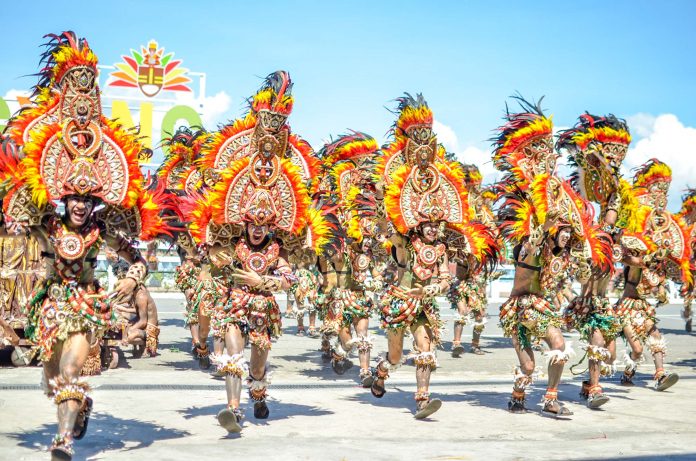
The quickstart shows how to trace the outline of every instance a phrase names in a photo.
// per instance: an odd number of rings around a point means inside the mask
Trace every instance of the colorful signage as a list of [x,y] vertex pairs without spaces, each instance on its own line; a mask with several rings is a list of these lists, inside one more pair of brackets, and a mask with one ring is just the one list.
[[141,52],[131,49],[131,56],[122,56],[123,61],[114,65],[117,70],[110,74],[111,79],[107,82],[107,86],[131,88],[139,88],[143,95],[150,98],[155,97],[160,91],[189,92],[193,91],[188,85],[192,81],[187,75],[188,69],[180,67],[182,60],[175,60],[173,52],[165,54],[164,47],[160,48],[155,40],[151,40],[146,48],[141,46]]

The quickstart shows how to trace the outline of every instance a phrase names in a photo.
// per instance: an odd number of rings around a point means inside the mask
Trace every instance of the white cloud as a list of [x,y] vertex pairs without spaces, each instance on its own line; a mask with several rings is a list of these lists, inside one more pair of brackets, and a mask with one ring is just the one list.
[[657,117],[647,113],[638,113],[631,116],[627,117],[626,121],[634,138],[643,138],[648,137],[652,132]]
[[638,140],[634,140],[625,160],[627,178],[632,176],[631,170],[652,158],[657,158],[671,167],[673,176],[670,192],[670,209],[675,210],[680,207],[680,196],[687,185],[696,185],[696,135],[696,128],[686,126],[673,114],[661,114],[656,117],[648,114],[637,114],[627,119],[631,131]]
[[484,185],[495,182],[500,178],[500,173],[494,167],[492,163],[490,150],[484,149],[473,144],[460,149],[458,137],[451,127],[439,121],[435,120],[433,124],[433,129],[437,136],[438,142],[442,143],[448,152],[452,152],[456,154],[457,160],[463,163],[474,164],[479,168],[483,177]]
[[436,133],[438,142],[442,143],[448,152],[453,152],[457,153],[459,151],[458,138],[456,134],[453,129],[449,126],[437,120],[434,120],[433,125],[433,131]]
[[225,115],[230,108],[231,102],[230,96],[223,90],[211,96],[207,96],[203,98],[196,98],[190,93],[179,93],[176,98],[178,103],[188,105],[194,108],[202,114],[201,116],[204,126],[209,130],[214,129],[218,123],[226,121]]

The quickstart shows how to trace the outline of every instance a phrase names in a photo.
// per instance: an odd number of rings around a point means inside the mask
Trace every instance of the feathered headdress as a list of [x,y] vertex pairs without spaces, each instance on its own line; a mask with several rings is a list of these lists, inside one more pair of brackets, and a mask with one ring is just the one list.
[[200,150],[201,145],[205,142],[206,134],[203,129],[198,129],[194,131],[185,126],[181,126],[172,136],[164,139],[162,143],[165,153],[165,157],[163,162],[156,172],[157,178],[166,184],[166,189],[174,191],[182,191],[187,189],[187,182],[189,182],[195,158]]
[[464,183],[466,187],[470,188],[474,187],[475,188],[480,186],[482,182],[483,178],[478,167],[473,164],[461,164],[461,167],[464,173]]
[[292,83],[288,72],[280,70],[270,74],[265,78],[261,87],[249,101],[250,109],[255,115],[262,111],[267,111],[285,115],[286,117],[291,113],[294,101],[292,94]]
[[469,217],[468,194],[464,186],[464,173],[456,163],[449,163],[444,160],[446,150],[439,145],[432,131],[433,114],[422,95],[418,93],[415,98],[407,93],[402,97],[397,99],[398,104],[396,112],[398,117],[392,129],[394,139],[390,145],[384,148],[375,166],[375,180],[384,184],[384,206],[389,219],[399,233],[405,234],[425,222],[435,222],[457,224],[467,222]]
[[679,215],[683,217],[689,224],[694,224],[694,213],[696,213],[696,188],[687,188],[685,192],[682,196],[682,206]]
[[671,168],[666,164],[657,159],[653,158],[648,161],[636,169],[633,180],[634,187],[642,189],[649,187],[652,184],[656,182],[671,182],[672,176]]
[[256,152],[267,151],[267,155],[272,155],[291,158],[293,163],[299,166],[303,181],[309,183],[318,175],[318,161],[311,146],[304,140],[290,131],[286,121],[292,109],[294,99],[291,94],[292,84],[288,73],[284,71],[276,71],[265,78],[261,87],[253,97],[249,98],[249,111],[244,118],[235,120],[219,128],[217,132],[210,135],[210,139],[201,150],[201,157],[197,162],[200,170],[225,170],[236,160],[254,155]]
[[618,118],[612,114],[605,116],[597,116],[587,112],[580,116],[578,121],[574,127],[563,131],[559,135],[557,143],[557,149],[568,149],[572,155],[577,151],[582,151],[587,149],[592,143],[609,144],[617,144],[625,146],[629,145],[631,141],[631,136],[626,121]]
[[544,115],[540,105],[543,97],[536,104],[528,102],[520,96],[514,96],[523,111],[515,113],[511,113],[506,103],[505,124],[497,128],[498,136],[492,139],[493,143],[493,163],[498,170],[507,173],[506,183],[516,183],[520,188],[528,185],[534,178],[540,163],[548,161],[548,157],[554,157],[554,166],[556,155],[553,150],[552,135],[552,120]]
[[106,206],[96,214],[107,224],[107,231],[115,231],[117,227],[129,237],[149,238],[160,233],[168,233],[169,227],[158,215],[171,205],[163,194],[156,191],[145,192],[145,179],[139,167],[139,158],[144,149],[135,131],[125,129],[119,124],[102,116],[100,93],[97,84],[97,59],[85,40],[77,38],[73,32],[65,32],[60,35],[51,35],[44,54],[33,106],[16,116],[11,136],[22,149],[23,157],[4,149],[7,161],[0,164],[0,177],[4,177],[9,173],[15,176],[8,200],[7,214],[18,213],[38,214],[52,209],[51,202],[75,195],[87,196],[100,200]]
[[378,144],[374,138],[364,133],[351,130],[348,134],[341,135],[335,140],[325,145],[317,154],[323,163],[329,168],[338,162],[346,160],[351,160],[357,164],[374,159],[379,148]]
[[399,115],[392,128],[392,133],[396,138],[408,136],[413,128],[427,128],[431,129],[433,124],[433,113],[426,101],[421,93],[417,93],[415,98],[408,93],[401,97],[396,99],[398,104],[395,113]]
[[437,143],[436,137],[432,131],[433,117],[433,112],[428,106],[422,94],[418,93],[415,98],[406,92],[404,96],[396,99],[398,105],[394,113],[399,116],[390,131],[393,140],[387,145],[383,147],[381,153],[377,158],[375,166],[375,172],[376,180],[388,185],[394,173],[404,164],[415,165],[419,159],[429,162],[444,161],[446,153],[445,148]]

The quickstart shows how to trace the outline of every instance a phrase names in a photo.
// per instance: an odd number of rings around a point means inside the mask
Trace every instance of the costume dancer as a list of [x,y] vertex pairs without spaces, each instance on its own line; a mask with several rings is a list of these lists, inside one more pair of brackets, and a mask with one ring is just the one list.
[[[576,126],[559,134],[557,149],[567,151],[569,163],[573,169],[571,184],[586,199],[599,205],[598,223],[605,232],[611,236],[615,250],[620,246],[619,238],[623,230],[635,224],[636,201],[629,183],[621,178],[620,167],[627,153],[631,138],[626,122],[612,115],[598,116],[587,113],[579,117]],[[608,298],[608,290],[613,274],[613,264],[602,271],[597,267],[590,270],[582,264],[577,269],[577,274],[582,286],[580,295],[574,298],[563,312],[568,328],[577,330],[586,344],[585,349],[589,364],[589,380],[583,381],[580,395],[585,398],[588,408],[595,409],[609,402],[609,397],[603,393],[599,377],[613,375],[616,352],[615,338],[621,332],[621,325],[613,310]],[[613,261],[617,255],[611,254]]]
[[[457,316],[454,321],[454,335],[452,345],[452,357],[460,357],[464,350],[461,341],[464,326],[473,322],[473,331],[471,345],[471,352],[477,355],[485,354],[480,347],[480,338],[487,322],[487,316],[486,312],[488,300],[486,294],[489,272],[486,267],[480,265],[473,256],[455,255],[451,258],[451,263],[455,277],[449,292],[448,297],[453,309],[457,310]],[[493,201],[489,197],[485,197],[481,187],[482,177],[478,168],[474,165],[461,165],[465,174],[464,183],[468,191],[469,205],[474,213],[474,220],[482,223],[488,227],[494,235],[498,235],[497,226],[491,209]],[[498,247],[502,246],[502,242],[498,242]]]
[[374,270],[377,259],[373,257],[382,240],[377,235],[374,194],[374,182],[372,176],[375,155],[379,148],[375,139],[363,133],[354,132],[343,136],[324,147],[319,154],[325,164],[332,165],[329,171],[338,201],[340,221],[347,235],[343,248],[333,258],[320,260],[320,269],[326,281],[324,286],[327,293],[326,304],[336,322],[336,339],[331,348],[331,361],[333,370],[341,376],[352,365],[348,358],[353,348],[357,348],[360,365],[359,377],[363,387],[370,388],[374,378],[369,365],[372,340],[368,333],[369,321],[373,308],[373,300],[366,292],[382,291],[382,276]]
[[[2,193],[4,220],[22,224],[38,239],[47,268],[46,279],[36,286],[28,306],[30,323],[26,333],[34,342],[43,367],[46,392],[57,405],[58,431],[50,450],[55,461],[72,459],[73,440],[84,437],[93,401],[87,395],[90,386],[78,378],[92,344],[97,343],[110,324],[112,311],[108,296],[95,279],[96,256],[103,241],[131,264],[126,277],[117,285],[115,295],[130,296],[146,275],[146,266],[137,249],[129,243],[132,238],[151,239],[167,230],[158,213],[167,207],[144,189],[144,179],[138,165],[138,156],[143,150],[135,134],[102,116],[99,89],[97,85],[97,58],[84,39],[79,39],[70,31],[52,36],[42,60],[39,83],[35,88],[32,104],[18,113],[8,125],[9,136],[20,149],[19,157],[6,149],[0,164],[0,173],[5,189]],[[61,201],[66,209],[62,214],[57,213],[53,201]],[[97,204],[103,204],[103,208],[95,210]]]
[[[690,188],[686,192],[682,197],[682,207],[679,215],[689,227],[690,233],[690,241],[692,260],[692,266],[696,267],[696,189]],[[683,298],[684,306],[682,312],[682,316],[685,321],[685,330],[692,333],[692,311],[691,306],[696,295],[696,290],[690,289],[685,285],[682,285],[681,294]]]
[[669,373],[664,370],[664,360],[668,346],[657,327],[655,308],[646,298],[654,294],[660,303],[667,302],[663,285],[668,277],[690,289],[694,284],[690,265],[692,256],[688,228],[682,219],[666,211],[668,189],[671,181],[671,168],[657,159],[652,159],[637,169],[633,183],[635,195],[640,203],[637,225],[621,237],[624,268],[624,293],[615,306],[616,315],[621,319],[624,337],[631,349],[625,356],[626,365],[621,381],[625,385],[631,385],[643,354],[642,343],[646,343],[653,357],[655,368],[653,388],[658,391],[662,391],[674,385],[680,379],[676,373]]
[[[392,130],[393,141],[384,148],[376,167],[378,179],[376,198],[384,204],[377,208],[384,216],[388,226],[383,230],[394,229],[389,237],[393,245],[390,251],[398,270],[396,282],[388,286],[380,302],[381,326],[387,330],[388,353],[379,358],[371,391],[374,396],[380,398],[386,393],[385,380],[402,362],[404,333],[409,329],[414,338],[414,349],[408,358],[413,358],[416,368],[417,389],[415,418],[422,419],[438,410],[442,403],[439,399],[431,399],[429,391],[430,375],[437,365],[435,349],[441,340],[440,335],[441,322],[436,297],[446,293],[451,283],[448,260],[447,249],[457,247],[454,242],[447,241],[444,234],[447,225],[466,242],[480,242],[487,239],[465,239],[480,228],[468,224],[467,193],[463,185],[463,173],[456,164],[445,162],[443,148],[438,143],[432,130],[433,114],[421,94],[414,97],[407,94],[398,99],[398,118]],[[479,248],[470,248],[474,253]]]
[[[322,224],[321,217],[311,214],[308,182],[312,175],[304,176],[302,165],[312,165],[316,160],[309,145],[291,132],[286,122],[293,106],[292,85],[287,72],[279,71],[266,77],[263,86],[250,101],[250,111],[244,119],[235,122],[214,135],[214,143],[226,135],[229,147],[239,135],[245,139],[234,153],[218,147],[204,153],[203,163],[217,168],[220,180],[205,196],[191,215],[199,221],[190,226],[194,238],[205,241],[210,262],[209,281],[219,295],[212,307],[212,324],[215,340],[224,346],[224,353],[213,355],[212,359],[219,371],[225,374],[228,405],[218,415],[219,424],[230,433],[241,431],[242,412],[240,408],[241,385],[247,366],[243,353],[246,343],[252,347],[248,369],[249,398],[254,402],[254,417],[261,419],[268,418],[267,391],[270,380],[267,361],[272,339],[281,334],[281,314],[273,293],[286,290],[296,281],[287,260],[287,253],[302,246],[302,235],[308,225]],[[316,243],[320,233],[314,233],[307,239]],[[229,154],[225,166],[217,161]]]
[[[180,220],[185,221],[184,213],[181,209],[182,201],[194,200],[216,179],[196,164],[202,147],[208,140],[208,134],[202,129],[195,130],[182,126],[169,138],[162,143],[165,148],[165,158],[156,175],[158,186],[180,197],[178,213]],[[190,329],[192,341],[192,352],[198,360],[200,368],[207,369],[210,365],[207,339],[210,329],[210,316],[206,304],[200,302],[198,277],[205,263],[187,228],[185,226],[174,234],[173,244],[182,263],[175,270],[175,285],[185,294],[186,310],[186,326]],[[203,304],[203,314],[199,316],[201,309]]]
[[611,263],[606,254],[610,253],[609,238],[592,226],[593,215],[590,205],[577,195],[568,183],[555,176],[557,156],[553,146],[552,121],[543,114],[539,104],[534,105],[518,97],[522,113],[506,113],[506,123],[499,128],[500,135],[495,141],[493,158],[496,168],[506,173],[501,185],[503,205],[499,211],[502,233],[514,243],[515,278],[510,298],[500,306],[500,322],[506,336],[510,337],[519,360],[519,366],[515,371],[515,380],[508,408],[512,413],[526,412],[526,389],[532,382],[535,369],[535,359],[531,344],[538,339],[543,339],[551,350],[546,354],[548,362],[548,386],[544,396],[542,413],[565,418],[573,413],[559,402],[557,388],[565,364],[572,353],[572,348],[565,342],[560,329],[562,320],[547,299],[550,289],[562,283],[567,274],[560,262],[571,255],[584,264],[592,263],[604,268]]

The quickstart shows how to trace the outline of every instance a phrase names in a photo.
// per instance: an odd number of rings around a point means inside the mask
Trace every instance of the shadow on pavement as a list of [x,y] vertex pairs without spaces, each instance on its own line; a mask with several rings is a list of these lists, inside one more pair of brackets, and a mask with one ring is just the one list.
[[679,329],[669,329],[661,327],[659,329],[662,334],[665,335],[670,334],[668,335],[687,336],[691,336],[696,337],[696,334],[687,332],[683,328]]
[[[318,407],[293,403],[289,403],[275,400],[271,397],[268,401],[268,406],[270,410],[269,418],[265,420],[255,419],[253,416],[253,404],[250,402],[242,403],[241,407],[245,412],[244,424],[265,425],[272,421],[281,420],[296,416],[320,416],[333,414],[332,411]],[[215,417],[224,407],[224,393],[221,393],[220,404],[197,407],[193,407],[177,410],[185,419],[190,419],[203,416]]]
[[[84,439],[75,442],[75,452],[74,460],[82,460],[101,455],[108,459],[108,451],[120,450],[129,451],[149,447],[156,441],[178,438],[190,435],[188,431],[179,430],[144,421],[118,418],[106,413],[93,413],[90,419],[88,431]],[[18,433],[11,433],[7,436],[18,441],[18,446],[46,451],[57,429],[57,424],[45,424],[33,431]]]
[[692,358],[688,359],[683,359],[679,361],[673,362],[670,364],[674,366],[691,367],[696,369],[696,358]]
[[[509,392],[484,391],[472,391],[453,393],[442,393],[435,391],[431,391],[431,398],[437,398],[445,402],[463,402],[468,403],[474,406],[482,406],[507,412],[507,402],[509,398]],[[346,400],[371,405],[378,407],[401,408],[411,412],[415,409],[414,392],[390,387],[387,382],[387,392],[383,398],[378,399],[371,395],[370,391],[345,397]]]
[[174,326],[184,328],[185,324],[185,320],[182,318],[159,318],[159,324],[160,328],[166,326]]

